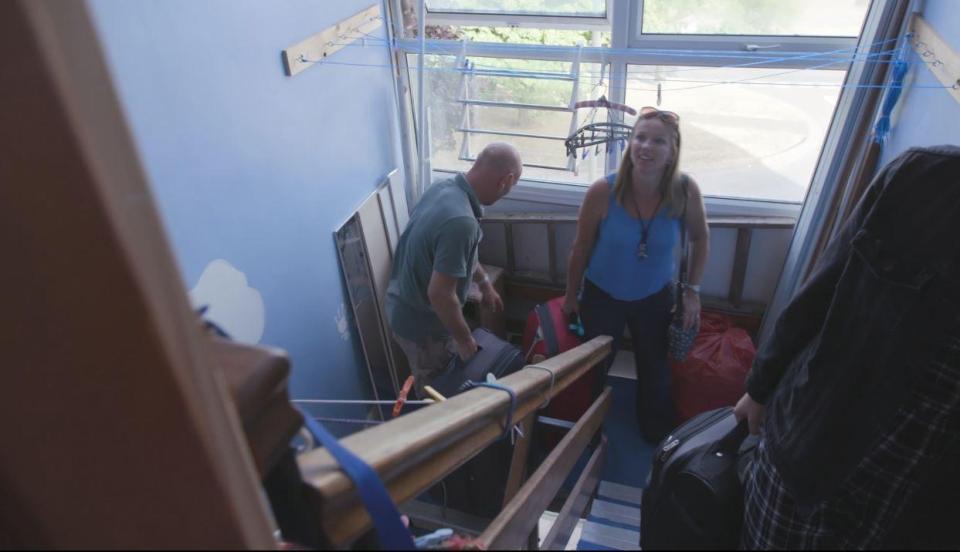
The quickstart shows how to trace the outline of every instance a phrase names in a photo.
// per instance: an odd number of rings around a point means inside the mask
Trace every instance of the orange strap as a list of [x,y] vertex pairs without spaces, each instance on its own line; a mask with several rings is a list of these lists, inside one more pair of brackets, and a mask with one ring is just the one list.
[[414,383],[414,376],[410,375],[405,381],[399,393],[398,398],[393,407],[392,413],[392,417],[397,418],[400,414],[403,406]]

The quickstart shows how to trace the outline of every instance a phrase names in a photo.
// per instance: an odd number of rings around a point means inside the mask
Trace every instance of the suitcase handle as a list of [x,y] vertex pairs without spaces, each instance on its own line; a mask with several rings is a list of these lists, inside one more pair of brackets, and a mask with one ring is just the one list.
[[739,422],[729,432],[716,442],[712,452],[720,456],[727,454],[736,454],[740,446],[750,433],[746,418]]

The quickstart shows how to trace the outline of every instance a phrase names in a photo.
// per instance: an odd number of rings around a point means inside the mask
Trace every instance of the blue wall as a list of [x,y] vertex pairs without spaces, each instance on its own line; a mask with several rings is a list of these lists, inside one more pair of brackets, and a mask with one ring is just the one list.
[[[351,318],[349,336],[342,336],[335,321],[339,309],[348,304],[332,234],[400,161],[398,118],[389,51],[382,41],[344,48],[322,63],[294,77],[284,76],[280,51],[368,7],[373,0],[283,0],[92,0],[92,11],[132,130],[187,288],[195,286],[205,265],[221,257],[245,274],[250,286],[260,291],[266,311],[262,342],[288,350],[293,363],[292,394],[298,398],[362,398],[368,396],[370,384]],[[371,36],[384,39],[387,31],[382,24]]]
[[[906,81],[912,85],[906,89],[894,113],[894,125],[882,154],[881,165],[885,164],[910,147],[946,144],[960,144],[960,105],[947,90],[927,87],[943,87],[918,55],[914,51],[910,58],[911,68]],[[960,3],[955,0],[925,0],[922,16],[950,46],[954,51],[960,53]]]

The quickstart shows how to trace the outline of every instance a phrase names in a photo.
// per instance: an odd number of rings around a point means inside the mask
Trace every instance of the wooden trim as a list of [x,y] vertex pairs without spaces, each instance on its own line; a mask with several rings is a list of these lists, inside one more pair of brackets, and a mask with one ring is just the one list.
[[737,229],[737,240],[735,250],[733,267],[728,296],[728,300],[735,308],[739,308],[742,298],[752,235],[752,228],[741,227]]
[[524,437],[518,440],[515,444],[503,500],[503,507],[505,507],[516,494],[526,478],[526,473],[528,454],[536,417],[536,413],[532,413],[520,423]]
[[556,224],[552,223],[547,223],[548,252],[549,278],[552,283],[559,283],[558,266],[558,262],[556,248]]
[[[793,228],[796,222],[795,218],[787,217],[726,216],[707,216],[707,223],[712,228],[745,228],[768,229],[786,229]],[[498,223],[507,225],[514,224],[543,224],[547,223],[562,224],[576,224],[578,215],[572,214],[542,213],[492,213],[484,216],[481,222],[491,224]]]
[[410,500],[398,508],[402,513],[408,515],[418,528],[426,529],[431,531],[443,528],[449,528],[458,533],[475,537],[479,535],[489,523],[489,519],[466,513],[456,509],[417,500]]
[[507,262],[506,271],[507,269],[507,274],[514,274],[516,271],[515,253],[512,226],[507,224],[504,229],[505,243]]
[[544,550],[564,549],[570,538],[578,522],[584,515],[592,497],[595,493],[600,481],[600,472],[608,443],[606,436],[602,434],[600,444],[593,453],[583,471],[581,475],[561,509],[553,525],[545,538],[540,548]]
[[958,102],[960,102],[960,57],[940,35],[925,20],[921,15],[915,14],[912,18],[910,24],[911,31],[916,34],[911,44],[914,50],[940,83],[948,88],[944,89]]
[[[510,399],[503,391],[481,387],[463,393],[382,424],[353,434],[341,440],[342,444],[371,466],[379,474],[395,502],[401,503],[416,496],[471,458],[502,435],[504,419],[509,409]],[[371,526],[369,516],[359,501],[353,484],[326,450],[319,449],[301,455],[298,459],[299,467],[318,505],[321,528],[333,544],[340,545],[350,542]],[[545,398],[555,396],[608,355],[611,349],[611,337],[601,336],[537,365],[556,373],[556,382],[551,389],[551,374],[539,369],[524,369],[501,379],[497,382],[512,389],[518,398],[513,420],[522,420],[537,411]]]
[[0,85],[5,106],[0,109],[0,215],[7,232],[0,231],[0,248],[10,260],[0,272],[0,304],[4,304],[4,381],[0,388],[0,432],[6,445],[0,460],[0,547],[128,549],[147,548],[265,549],[276,546],[272,519],[234,405],[206,347],[157,211],[95,27],[89,2],[25,0],[0,2]]
[[285,75],[294,76],[326,59],[350,43],[355,41],[370,33],[382,24],[382,19],[380,15],[380,5],[377,3],[311,36],[300,42],[281,51]]
[[612,401],[612,391],[608,386],[601,395],[553,450],[521,489],[517,495],[490,524],[479,539],[488,550],[519,549],[526,541],[527,537],[537,525],[540,518],[584,450],[600,427]]

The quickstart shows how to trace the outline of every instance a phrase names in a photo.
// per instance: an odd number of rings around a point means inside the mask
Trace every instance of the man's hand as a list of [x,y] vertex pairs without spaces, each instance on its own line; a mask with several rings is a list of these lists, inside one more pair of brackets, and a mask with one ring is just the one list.
[[575,312],[579,314],[580,309],[579,300],[575,297],[571,298],[566,296],[562,306],[562,310],[564,314],[568,315]]
[[488,280],[485,279],[479,286],[482,296],[482,302],[483,306],[495,313],[502,312],[504,307],[503,302],[499,294]]
[[749,395],[745,393],[735,406],[734,411],[735,416],[738,422],[746,418],[748,422],[750,433],[754,435],[758,435],[763,424],[764,410],[764,406],[753,400]]
[[478,350],[478,344],[471,334],[469,336],[469,340],[462,342],[457,342],[458,353],[462,361],[466,362],[476,354]]

